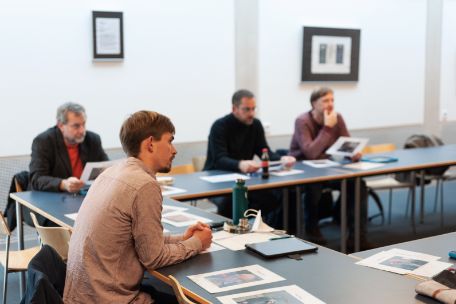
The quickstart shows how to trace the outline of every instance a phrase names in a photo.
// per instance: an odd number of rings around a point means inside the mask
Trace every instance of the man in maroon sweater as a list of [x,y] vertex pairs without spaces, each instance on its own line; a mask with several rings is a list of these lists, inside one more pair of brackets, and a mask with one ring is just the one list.
[[[344,121],[341,115],[334,110],[334,95],[332,90],[328,88],[321,88],[312,92],[310,100],[312,108],[309,112],[302,113],[295,121],[295,128],[290,147],[290,154],[297,159],[302,160],[326,159],[330,156],[325,153],[329,147],[333,145],[340,136],[350,136]],[[318,227],[318,206],[322,196],[322,190],[328,188],[336,190],[340,190],[340,181],[331,181],[327,182],[314,184],[309,184],[306,188],[304,203],[305,205],[305,223],[306,233],[310,240],[321,244],[326,242]],[[366,241],[367,209],[367,189],[363,181],[361,184],[361,248],[367,248],[372,246]],[[349,237],[349,245],[353,244],[354,232],[354,203],[355,191],[354,182],[349,180],[347,184],[347,194],[350,236]],[[361,158],[361,154],[356,154],[351,161],[357,161]]]

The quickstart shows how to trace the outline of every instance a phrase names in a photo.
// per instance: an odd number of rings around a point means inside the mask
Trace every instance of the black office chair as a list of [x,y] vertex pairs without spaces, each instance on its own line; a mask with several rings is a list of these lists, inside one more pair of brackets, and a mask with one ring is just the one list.
[[63,294],[65,282],[66,270],[66,265],[58,253],[50,246],[44,245],[35,257],[31,260],[27,270],[27,284],[26,293],[20,304],[36,303],[59,304],[63,303]]

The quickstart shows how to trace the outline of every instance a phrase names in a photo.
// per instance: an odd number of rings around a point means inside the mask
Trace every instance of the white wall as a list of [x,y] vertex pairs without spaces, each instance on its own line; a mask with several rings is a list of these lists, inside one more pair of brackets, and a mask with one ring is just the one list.
[[[261,0],[259,22],[259,86],[258,99],[262,121],[271,123],[271,134],[288,134],[293,132],[293,122],[298,114],[310,109],[309,97],[312,90],[320,85],[331,86],[335,91],[336,109],[342,113],[350,129],[382,127],[400,125],[419,124],[423,122],[425,46],[426,0],[387,0],[383,1],[371,0],[332,0],[312,1],[290,0],[279,1],[271,0]],[[312,26],[361,29],[359,81],[346,83],[328,82],[300,83],[301,71],[303,26]]]
[[[69,99],[85,105],[88,115],[88,129],[98,132],[102,137],[104,148],[119,147],[118,133],[122,122],[128,114],[141,109],[155,110],[167,115],[174,121],[177,130],[176,142],[206,140],[212,120],[230,111],[230,98],[234,88],[234,7],[231,0],[170,0],[104,1],[22,0],[12,1],[0,0],[0,137],[1,141],[0,156],[30,153],[30,147],[33,137],[55,123],[55,113],[57,106]],[[124,12],[124,36],[125,58],[123,62],[97,63],[92,62],[91,10],[120,11]]]
[[[456,121],[456,35],[455,37],[456,29],[456,21],[455,17],[456,7],[456,0],[445,0],[443,3],[442,37],[441,77],[441,93],[440,97],[441,103],[440,107],[442,114],[441,116],[442,120],[452,121]],[[445,111],[447,115],[444,117]]]

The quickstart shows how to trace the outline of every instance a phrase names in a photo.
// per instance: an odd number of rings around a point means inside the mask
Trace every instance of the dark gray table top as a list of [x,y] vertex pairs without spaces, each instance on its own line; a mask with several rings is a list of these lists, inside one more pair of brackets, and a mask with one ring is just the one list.
[[[179,280],[182,286],[208,302],[218,303],[216,297],[224,295],[288,285],[295,284],[327,303],[438,303],[433,300],[415,294],[414,287],[418,282],[412,278],[356,265],[356,260],[350,257],[320,246],[318,252],[304,255],[303,260],[299,261],[284,257],[269,260],[244,250],[238,251],[225,250],[199,255],[183,263],[163,268],[157,270],[158,276],[163,279],[171,274]],[[186,276],[257,264],[258,264],[284,277],[285,281],[267,284],[214,294],[209,293],[193,282]]]
[[384,251],[395,248],[418,252],[429,254],[441,257],[441,261],[452,263],[456,263],[456,260],[448,258],[448,252],[452,250],[456,250],[456,232],[449,233],[420,239],[396,244],[387,246],[365,251],[357,252],[352,255],[358,258],[366,258],[379,252]]
[[[316,168],[303,164],[299,161],[295,164],[295,169],[304,170],[304,172],[300,174],[279,177],[271,175],[269,179],[262,179],[260,174],[253,175],[245,182],[249,190],[256,190],[289,187],[309,183],[326,181],[385,174],[403,171],[418,170],[441,166],[456,165],[456,145],[444,145],[446,146],[424,148],[397,150],[386,153],[379,153],[382,155],[396,157],[398,161],[386,164],[377,168],[366,170],[349,169],[344,167]],[[188,200],[227,194],[231,193],[234,182],[211,183],[201,179],[202,176],[206,176],[233,173],[228,171],[212,170],[189,174],[175,175],[173,186],[187,190],[185,193],[181,193],[170,196],[174,199],[181,200]]]
[[[34,211],[52,220],[63,227],[72,228],[75,221],[64,215],[78,212],[78,211],[85,196],[62,193],[35,191],[27,191],[25,192],[14,193],[10,196],[19,202],[23,205],[28,207]],[[187,208],[190,213],[203,217],[211,219],[214,222],[222,222],[228,219],[224,217],[216,214],[210,213],[198,208],[187,205],[184,205],[180,202],[165,197],[163,203],[167,205],[183,207]],[[177,227],[164,223],[163,226],[171,232],[175,232],[176,233],[184,231],[186,227]]]

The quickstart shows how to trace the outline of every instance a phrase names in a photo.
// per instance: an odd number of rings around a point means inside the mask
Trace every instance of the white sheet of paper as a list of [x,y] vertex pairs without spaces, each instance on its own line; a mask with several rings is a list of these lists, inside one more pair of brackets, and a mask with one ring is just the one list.
[[268,241],[272,238],[274,238],[278,235],[271,233],[263,233],[251,232],[253,233],[239,234],[231,234],[230,233],[231,237],[219,238],[214,239],[213,236],[213,241],[222,246],[229,249],[234,251],[241,250],[245,249],[245,244],[250,244]]
[[381,167],[386,165],[382,163],[363,162],[361,161],[359,162],[357,162],[345,165],[342,167],[346,168],[360,170],[367,170],[376,168]]
[[156,176],[156,179],[159,184],[164,186],[168,185],[168,186],[173,184],[174,180],[175,179],[171,176]]
[[194,215],[189,213],[183,212],[173,212],[166,214],[162,215],[162,222],[167,223],[176,227],[182,227],[189,226],[195,224],[199,221],[204,223],[208,223],[213,221],[212,220],[202,217]]
[[163,205],[162,208],[162,215],[167,214],[174,212],[181,212],[187,210],[188,210],[188,208],[182,207],[173,206],[167,205]]
[[312,167],[319,168],[326,168],[331,167],[340,166],[340,163],[327,159],[320,159],[318,160],[306,160],[301,162],[304,164]]
[[211,293],[217,293],[242,288],[264,284],[285,280],[284,278],[259,265],[252,265],[218,271],[203,274],[187,276],[194,282]]
[[246,175],[236,173],[232,173],[230,174],[225,174],[208,176],[204,176],[200,177],[201,179],[211,183],[227,182],[231,181],[235,182],[237,179],[241,179],[246,180],[250,179],[250,177]]
[[75,221],[77,217],[78,213],[73,213],[69,214],[65,214],[65,216]]
[[276,176],[286,176],[300,174],[304,173],[304,171],[303,170],[295,169],[292,169],[288,170],[283,170],[275,171],[271,171],[270,174]]
[[356,264],[369,267],[400,274],[406,274],[413,273],[417,269],[422,267],[430,262],[435,261],[439,259],[439,257],[422,253],[398,249],[395,248],[387,251],[383,251],[372,256],[362,260],[356,263]]
[[285,286],[253,291],[217,297],[218,300],[223,304],[253,303],[257,299],[261,299],[261,303],[294,303],[317,304],[324,304],[324,302],[320,300],[298,286],[296,285]]
[[418,268],[413,271],[412,274],[416,275],[430,278],[434,276],[444,270],[452,266],[454,264],[440,261],[431,261],[429,263]]
[[209,248],[199,253],[202,254],[218,251],[225,249],[225,248],[213,242]]
[[187,190],[180,188],[169,186],[161,186],[162,196],[167,196],[175,194],[187,192]]
[[123,160],[113,160],[113,161],[91,162],[87,162],[84,168],[80,179],[86,184],[92,184],[95,179],[106,169],[118,163]]

